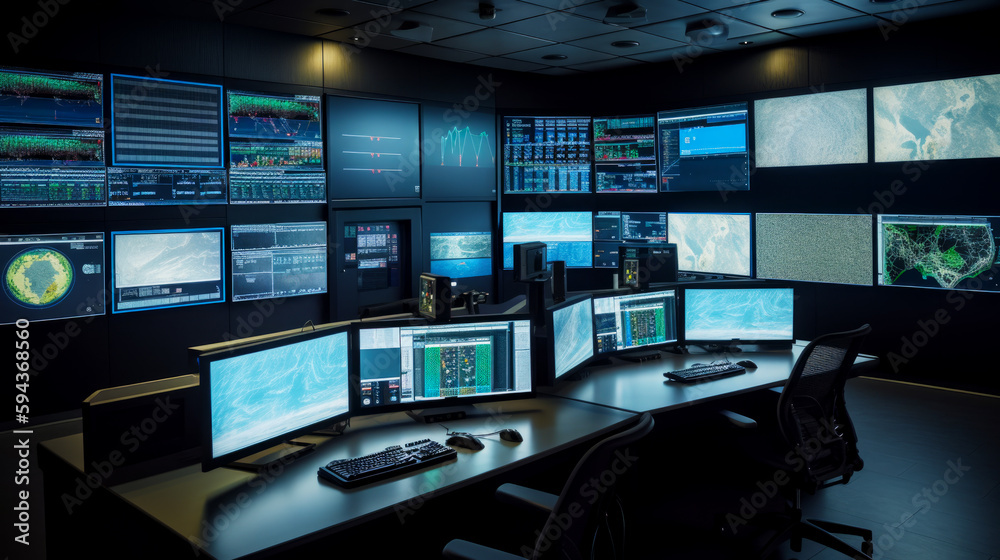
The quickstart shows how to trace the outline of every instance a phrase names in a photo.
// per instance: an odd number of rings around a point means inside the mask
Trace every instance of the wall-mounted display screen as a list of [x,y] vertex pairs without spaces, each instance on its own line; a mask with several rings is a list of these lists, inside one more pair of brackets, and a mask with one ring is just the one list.
[[502,217],[504,269],[513,269],[514,245],[523,243],[536,242],[547,243],[547,260],[552,261],[565,261],[567,267],[592,267],[592,212],[505,212]]
[[111,232],[112,309],[114,313],[225,302],[223,228],[201,228],[196,229]]
[[76,128],[89,127],[100,128],[104,125],[103,102],[103,76],[99,74],[59,72],[0,67],[0,122],[5,123],[54,125]]
[[826,214],[773,214],[759,213],[755,215],[756,225],[755,239],[756,277],[761,278],[866,285],[873,285],[873,244],[871,215],[853,214],[844,215]]
[[944,289],[1000,292],[1000,258],[997,253],[1000,242],[1000,216],[893,215],[878,215],[877,225],[878,239],[878,285],[903,286]]
[[602,210],[593,214],[593,227],[594,255],[593,266],[599,268],[618,268],[618,248],[623,245],[642,244],[649,242],[666,242],[667,226],[666,212],[638,212]]
[[672,212],[667,215],[668,242],[677,245],[678,269],[687,272],[741,276],[751,276],[751,227],[750,214],[746,213],[723,214],[719,213],[676,213]]
[[382,223],[366,223],[348,224],[345,231],[344,266],[358,268],[358,291],[376,290],[400,286],[402,270],[402,261],[400,249],[402,241],[400,224],[396,222],[386,222]]
[[327,293],[327,249],[326,222],[303,222],[299,223],[282,223],[233,225],[231,229],[232,252],[233,302],[239,301]]
[[105,314],[105,286],[104,233],[72,233],[67,234],[16,235],[0,235],[0,265],[2,274],[3,296],[0,300],[0,324],[14,323],[21,318],[31,322]]
[[422,182],[423,198],[433,200],[496,200],[497,138],[495,116],[492,109],[481,107],[477,112],[457,111],[452,105],[422,103],[421,122],[423,149]]
[[1000,138],[997,134],[997,116],[1000,111],[1000,74],[873,88],[875,162],[886,162],[1000,157]]
[[660,191],[728,191],[749,190],[748,114],[747,103],[664,111],[657,112],[657,154],[659,166]]
[[432,273],[456,279],[462,278],[487,277],[492,275],[492,234],[488,232],[430,232],[430,267]]
[[867,89],[848,90],[759,100],[754,102],[755,163],[758,168],[771,167],[862,163],[868,163]]
[[420,113],[418,104],[383,100],[327,96],[327,134],[329,193],[330,199],[417,198],[421,195],[420,134]]
[[591,193],[591,160],[592,142],[591,119],[587,117],[553,117],[504,117],[503,122],[503,156],[504,160],[503,179],[504,193],[538,193],[542,192]]
[[595,183],[596,192],[601,193],[607,192],[626,193],[657,192],[656,135],[656,118],[652,115],[640,116],[608,117],[594,117],[593,124]]
[[97,129],[47,128],[37,127],[0,127],[0,207],[104,206],[107,202],[106,175],[104,160],[104,131]]

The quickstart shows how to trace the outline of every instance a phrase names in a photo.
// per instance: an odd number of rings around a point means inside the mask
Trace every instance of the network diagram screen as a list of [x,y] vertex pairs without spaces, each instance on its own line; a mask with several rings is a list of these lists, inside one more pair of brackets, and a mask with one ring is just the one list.
[[747,103],[724,105],[657,112],[657,143],[659,167],[660,191],[736,191],[749,190],[748,114]]
[[667,242],[677,245],[678,269],[687,272],[728,275],[750,277],[751,273],[752,258],[751,249],[751,221],[749,213],[672,213],[667,214]]
[[64,234],[12,235],[0,236],[0,263],[2,270],[3,297],[0,301],[0,324],[14,323],[20,319],[26,319],[32,322],[100,315],[105,313],[105,249],[103,233],[70,233]]
[[270,298],[280,298],[323,293],[327,293],[327,265],[326,222],[302,222],[296,223],[247,224],[231,226],[233,295],[233,302]]
[[229,138],[229,194],[231,203],[326,203],[326,177],[323,158],[323,123],[320,95],[284,95],[238,91],[227,91],[228,110],[227,127]]
[[504,193],[534,193],[549,192],[572,193],[591,193],[591,160],[592,142],[591,121],[590,117],[505,117],[503,121],[503,155],[504,159],[503,180]]
[[676,290],[664,290],[662,291],[602,297],[593,299],[596,346],[598,354],[622,351],[653,345],[670,343],[678,341]]
[[623,245],[640,245],[651,242],[667,242],[667,212],[659,212],[596,211],[593,216],[593,230],[594,252],[593,267],[598,268],[617,268],[619,264],[619,247]]
[[529,319],[520,320],[412,326],[361,326],[358,331],[361,409],[395,405],[426,405],[445,398],[506,396],[531,392],[531,328]]
[[514,245],[523,243],[540,242],[547,244],[547,260],[552,261],[565,261],[567,267],[591,267],[593,243],[592,232],[592,212],[505,212],[502,217],[504,269],[513,269]]
[[641,116],[595,117],[593,121],[595,189],[597,193],[657,193],[656,119],[654,115]]
[[878,284],[885,286],[902,286],[954,290],[987,291],[993,292],[1000,291],[1000,256],[997,251],[1000,244],[1000,216],[881,215],[877,215],[877,232]]

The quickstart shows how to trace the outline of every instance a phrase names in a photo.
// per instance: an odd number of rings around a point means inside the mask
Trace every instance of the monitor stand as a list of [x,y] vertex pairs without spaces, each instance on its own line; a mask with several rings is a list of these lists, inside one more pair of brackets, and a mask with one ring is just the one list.
[[476,414],[477,410],[472,405],[460,405],[458,406],[446,407],[418,410],[414,410],[406,411],[406,414],[416,421],[422,423],[431,423],[461,419]]
[[639,363],[655,359],[659,359],[662,357],[660,352],[656,350],[652,350],[648,351],[638,351],[625,353],[618,356],[621,359],[626,361]]
[[315,443],[308,443],[292,441],[288,441],[277,445],[228,464],[227,467],[256,472],[267,468],[272,464],[279,462],[285,463],[289,462],[310,451],[315,447]]

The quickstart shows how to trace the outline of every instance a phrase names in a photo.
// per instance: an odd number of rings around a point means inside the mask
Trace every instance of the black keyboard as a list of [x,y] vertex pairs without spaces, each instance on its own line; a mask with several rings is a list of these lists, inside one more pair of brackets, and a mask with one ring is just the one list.
[[666,377],[672,380],[682,382],[691,382],[746,373],[745,368],[735,363],[724,363],[722,364],[706,364],[668,372],[662,374]]
[[349,459],[335,460],[318,469],[319,476],[342,487],[351,488],[382,480],[455,458],[458,453],[453,449],[428,439],[408,443],[403,446],[395,445],[377,453]]

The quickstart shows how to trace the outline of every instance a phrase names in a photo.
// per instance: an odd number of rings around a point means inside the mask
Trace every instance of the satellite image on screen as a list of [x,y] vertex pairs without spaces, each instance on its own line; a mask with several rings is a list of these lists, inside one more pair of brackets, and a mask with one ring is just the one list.
[[431,272],[453,278],[467,278],[492,275],[492,236],[490,232],[435,232],[430,234],[430,250]]
[[221,231],[201,231],[193,232],[149,233],[117,236],[115,242],[115,288],[166,284],[189,283],[218,280],[222,278],[220,250],[222,250]]
[[593,317],[590,298],[553,312],[553,332],[555,336],[553,343],[555,370],[555,376],[559,377],[577,365],[593,356],[594,346]]
[[14,257],[7,267],[4,275],[5,289],[12,299],[25,306],[42,308],[54,305],[60,301],[69,293],[74,281],[74,269],[68,258],[62,252],[48,248],[35,248],[26,250]]
[[751,272],[750,237],[750,214],[669,213],[667,221],[668,241],[677,245],[678,261],[679,270],[694,272],[750,276]]
[[973,289],[1000,290],[996,276],[989,271],[998,265],[997,237],[1000,233],[994,229],[994,222],[985,218],[958,220],[909,219],[899,217],[879,216],[880,256],[879,284],[950,289],[969,289],[973,279],[979,279]]
[[778,98],[757,100],[755,107],[756,167],[773,167],[834,164],[868,163],[867,96],[865,88]]
[[684,313],[685,319],[685,339],[690,340],[716,341],[737,339],[748,340],[793,340],[793,289],[687,289],[685,293]]
[[997,134],[997,123],[1000,119],[1000,75],[984,76],[874,88],[874,114],[875,162],[881,162],[1000,157],[1000,138]]
[[547,257],[549,261],[565,261],[567,267],[592,267],[592,212],[511,212],[503,214],[503,234],[504,268],[509,269],[513,267],[513,245],[518,244],[539,241],[547,244]]

